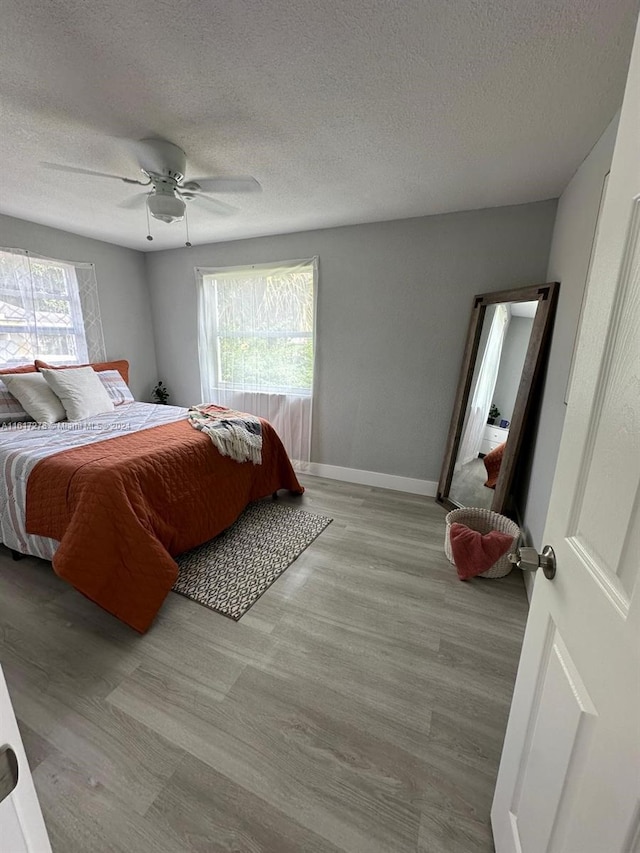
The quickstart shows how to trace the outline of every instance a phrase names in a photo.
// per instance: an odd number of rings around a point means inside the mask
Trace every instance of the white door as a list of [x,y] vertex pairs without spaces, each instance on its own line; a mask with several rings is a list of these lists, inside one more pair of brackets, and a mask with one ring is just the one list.
[[[4,676],[0,667],[0,853],[51,853],[51,848],[11,703]],[[14,788],[16,774],[17,782]]]
[[556,550],[557,575],[548,581],[538,569],[492,809],[492,823],[497,853],[640,853],[640,210],[640,29],[636,36],[613,161],[588,288],[576,364],[544,538]]

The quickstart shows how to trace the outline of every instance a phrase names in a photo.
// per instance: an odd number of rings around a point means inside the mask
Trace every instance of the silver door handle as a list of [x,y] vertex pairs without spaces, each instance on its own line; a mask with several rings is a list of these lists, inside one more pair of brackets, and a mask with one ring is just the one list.
[[517,549],[515,553],[510,553],[508,557],[509,561],[514,564],[523,571],[533,571],[541,567],[546,578],[551,580],[555,577],[556,571],[556,559],[553,547],[546,545],[540,555],[534,547],[524,547]]

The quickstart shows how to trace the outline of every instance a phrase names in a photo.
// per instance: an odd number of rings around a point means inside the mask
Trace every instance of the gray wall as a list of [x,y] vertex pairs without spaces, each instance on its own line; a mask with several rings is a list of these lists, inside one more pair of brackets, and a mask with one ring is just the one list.
[[520,501],[524,531],[531,543],[538,547],[542,547],[544,529],[566,409],[565,396],[597,219],[604,178],[610,169],[618,121],[617,115],[576,173],[559,200],[546,280],[561,282],[559,300],[537,429],[531,435],[531,469],[527,494],[523,495]]
[[95,265],[105,342],[109,358],[127,358],[131,365],[130,383],[134,396],[139,399],[149,399],[150,390],[157,380],[154,343],[143,253],[0,214],[0,246],[25,249],[45,256],[62,260],[93,262]]
[[534,319],[522,317],[512,316],[509,323],[502,350],[499,370],[493,399],[501,413],[500,419],[512,420],[513,410],[519,386]]
[[312,452],[314,462],[429,480],[438,479],[474,293],[544,282],[557,201],[283,235],[146,254],[159,375],[172,391],[172,402],[187,404],[200,400],[194,267],[256,263],[319,256],[316,379]]

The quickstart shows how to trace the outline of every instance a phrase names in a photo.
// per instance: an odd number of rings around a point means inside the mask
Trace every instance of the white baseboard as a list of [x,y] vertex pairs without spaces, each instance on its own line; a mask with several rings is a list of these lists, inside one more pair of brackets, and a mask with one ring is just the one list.
[[300,462],[294,461],[293,466],[297,473],[305,474],[357,484],[394,490],[424,496],[435,497],[437,490],[437,482],[375,472],[311,462]]

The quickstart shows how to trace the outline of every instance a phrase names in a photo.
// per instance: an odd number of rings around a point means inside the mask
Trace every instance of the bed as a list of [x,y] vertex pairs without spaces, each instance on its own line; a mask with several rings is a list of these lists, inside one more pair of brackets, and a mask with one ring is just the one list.
[[185,408],[130,402],[88,420],[49,426],[15,424],[0,431],[0,539],[10,550],[51,560],[56,573],[96,603],[141,633],[148,629],[178,575],[174,556],[209,540],[231,525],[249,503],[283,489],[303,493],[280,439],[267,421],[261,421],[263,437],[262,464],[239,463],[219,453],[208,436],[190,426]]

